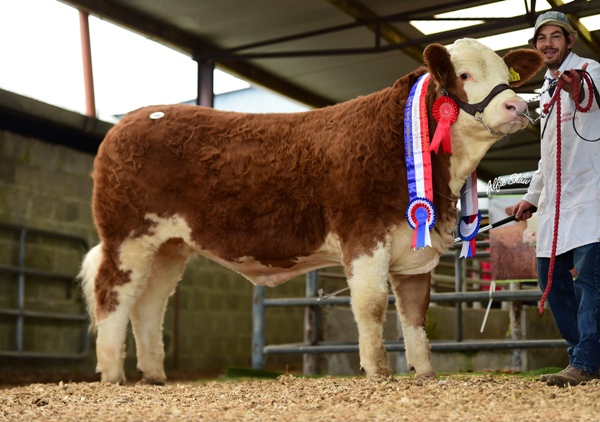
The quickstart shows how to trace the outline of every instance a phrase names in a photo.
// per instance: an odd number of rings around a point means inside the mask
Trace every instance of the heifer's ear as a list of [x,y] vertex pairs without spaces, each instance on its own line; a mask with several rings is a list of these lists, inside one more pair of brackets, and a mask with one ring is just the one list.
[[429,71],[431,77],[441,86],[445,86],[448,76],[453,70],[453,66],[450,57],[450,55],[445,47],[439,44],[431,44],[426,47],[423,53],[424,61]]
[[540,70],[544,63],[544,57],[538,51],[526,49],[510,50],[503,58],[510,71],[510,77],[509,85],[512,87],[517,87],[525,83],[531,78]]

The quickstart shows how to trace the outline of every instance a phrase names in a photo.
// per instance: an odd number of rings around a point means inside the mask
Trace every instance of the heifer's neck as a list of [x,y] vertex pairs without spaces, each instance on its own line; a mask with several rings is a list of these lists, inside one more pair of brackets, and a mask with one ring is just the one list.
[[450,182],[449,184],[451,191],[454,195],[459,196],[460,191],[468,176],[472,174],[483,157],[495,141],[495,139],[488,140],[485,134],[486,139],[475,139],[469,136],[461,135],[469,132],[464,130],[459,134],[455,133],[459,131],[454,131],[452,139],[452,154],[450,158]]
[[[480,161],[488,150],[497,139],[489,133],[481,130],[484,126],[474,120],[472,116],[461,110],[457,120],[450,128],[451,134],[452,151],[449,162],[449,183],[447,177],[444,182],[448,184],[452,196],[456,198],[460,197],[460,191],[466,180],[476,168]],[[428,108],[431,110],[437,98],[442,95],[441,86],[434,84],[430,84],[428,94]],[[437,123],[433,117],[433,113],[430,113],[429,120],[430,133],[433,134],[437,128]]]

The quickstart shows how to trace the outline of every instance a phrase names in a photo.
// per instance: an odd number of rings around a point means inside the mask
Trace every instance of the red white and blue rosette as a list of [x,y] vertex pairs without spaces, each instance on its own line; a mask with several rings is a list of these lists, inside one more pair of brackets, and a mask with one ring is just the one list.
[[430,230],[432,230],[435,225],[436,217],[435,209],[433,204],[428,198],[417,197],[410,202],[406,212],[406,217],[410,226],[414,231],[411,247],[416,248],[427,245],[431,246]]
[[481,213],[479,210],[476,215],[461,216],[458,229],[460,239],[463,240],[463,243],[460,257],[468,258],[474,256],[476,252],[476,242],[475,238],[479,231],[481,219]]

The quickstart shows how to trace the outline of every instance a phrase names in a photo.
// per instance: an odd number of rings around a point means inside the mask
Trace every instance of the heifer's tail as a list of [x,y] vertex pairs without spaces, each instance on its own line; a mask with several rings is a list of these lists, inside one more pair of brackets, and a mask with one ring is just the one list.
[[94,333],[96,329],[95,312],[96,303],[95,290],[95,281],[102,258],[102,249],[101,244],[98,244],[89,251],[84,258],[78,278],[81,280],[82,285],[82,289],[87,306],[90,319],[90,331]]

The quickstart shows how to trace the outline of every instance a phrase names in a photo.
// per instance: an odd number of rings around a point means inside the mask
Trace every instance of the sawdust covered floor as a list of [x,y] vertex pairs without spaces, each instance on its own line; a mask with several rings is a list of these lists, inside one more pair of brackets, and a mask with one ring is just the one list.
[[563,389],[548,386],[534,379],[507,375],[462,375],[442,377],[438,380],[419,382],[410,377],[396,377],[392,379],[342,378],[296,378],[288,374],[273,380],[212,381],[200,383],[169,383],[165,386],[129,385],[123,386],[95,383],[66,383],[40,384],[0,389],[0,421],[200,421],[352,421],[357,420],[380,421],[419,421],[442,420],[447,421],[596,420],[600,419],[600,382],[596,380],[586,385]]

